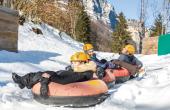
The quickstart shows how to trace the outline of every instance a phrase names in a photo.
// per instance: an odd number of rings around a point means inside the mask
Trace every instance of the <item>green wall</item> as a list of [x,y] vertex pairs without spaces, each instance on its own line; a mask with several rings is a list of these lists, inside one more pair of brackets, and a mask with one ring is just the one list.
[[170,54],[170,34],[165,34],[167,35],[163,35],[159,36],[158,45],[158,55],[163,55]]

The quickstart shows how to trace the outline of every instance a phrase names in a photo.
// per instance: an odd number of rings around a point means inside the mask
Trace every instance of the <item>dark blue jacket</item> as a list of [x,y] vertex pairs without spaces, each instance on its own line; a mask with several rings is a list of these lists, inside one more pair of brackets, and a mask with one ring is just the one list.
[[138,68],[141,68],[143,66],[142,62],[137,59],[134,55],[130,55],[120,54],[119,58],[117,58],[121,61],[123,61],[130,64],[138,66]]
[[107,61],[103,63],[103,62],[96,57],[96,54],[92,54],[94,55],[90,57],[90,60],[95,62],[98,67],[102,67],[104,69],[114,69],[118,68],[118,66],[110,61]]

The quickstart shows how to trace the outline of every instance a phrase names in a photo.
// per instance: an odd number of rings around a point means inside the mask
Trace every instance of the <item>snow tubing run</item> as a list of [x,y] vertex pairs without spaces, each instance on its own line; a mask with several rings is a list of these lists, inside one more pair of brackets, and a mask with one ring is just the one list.
[[39,102],[45,104],[58,106],[75,107],[84,107],[93,106],[102,102],[108,97],[107,91],[108,91],[107,85],[101,80],[97,79],[93,79],[95,80],[91,80],[82,82],[77,82],[64,85],[52,82],[50,82],[48,86],[49,88],[48,96],[50,96],[46,99],[42,98],[40,95],[40,83],[35,84],[32,89],[33,95],[34,95],[34,99]]

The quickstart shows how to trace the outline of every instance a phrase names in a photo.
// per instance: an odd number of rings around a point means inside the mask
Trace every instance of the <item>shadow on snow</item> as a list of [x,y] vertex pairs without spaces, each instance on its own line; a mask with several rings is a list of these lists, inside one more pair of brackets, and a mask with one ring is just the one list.
[[26,62],[35,64],[39,64],[41,61],[47,60],[51,57],[54,57],[61,56],[61,54],[49,52],[41,51],[19,51],[18,53],[3,51],[1,52],[0,53],[0,63],[9,63],[22,62]]

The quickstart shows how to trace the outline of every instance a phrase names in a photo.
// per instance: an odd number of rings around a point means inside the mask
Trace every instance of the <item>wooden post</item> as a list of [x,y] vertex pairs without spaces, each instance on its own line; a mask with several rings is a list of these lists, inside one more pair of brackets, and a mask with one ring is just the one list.
[[17,52],[18,50],[18,46],[17,48],[18,42],[18,12],[14,10],[12,10],[8,8],[0,6],[0,50],[5,50]]

